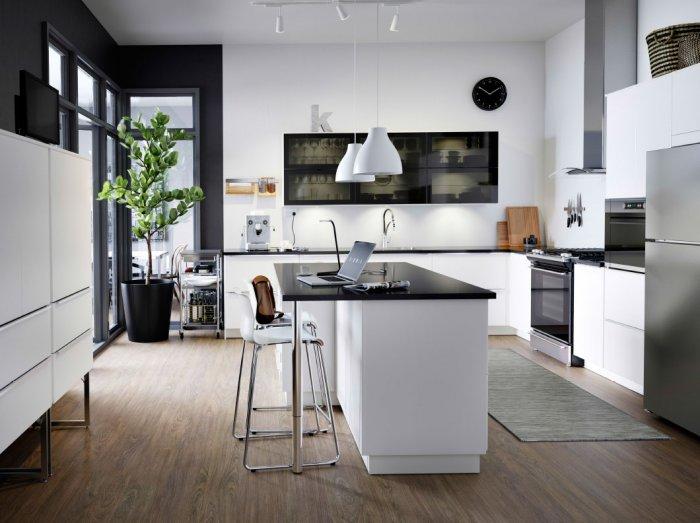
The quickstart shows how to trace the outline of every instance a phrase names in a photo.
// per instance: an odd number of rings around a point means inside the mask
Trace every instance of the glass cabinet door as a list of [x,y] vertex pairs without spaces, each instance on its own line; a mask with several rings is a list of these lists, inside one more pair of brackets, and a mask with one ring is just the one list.
[[427,176],[425,171],[404,171],[403,175],[387,176],[378,176],[374,182],[359,183],[357,199],[357,203],[366,204],[392,204],[415,203],[427,203]]
[[335,168],[330,172],[321,174],[311,171],[287,172],[285,179],[285,205],[324,204],[347,204],[354,203],[355,197],[355,183],[335,183]]
[[426,133],[389,133],[389,137],[398,152],[401,159],[404,172],[420,169],[426,166]]
[[474,168],[485,169],[497,167],[498,163],[498,132],[467,132],[463,133],[428,133],[428,153],[427,158],[429,168],[468,169]]
[[348,143],[352,143],[353,134],[335,134],[314,133],[310,134],[286,134],[284,138],[284,170],[302,170],[306,172],[334,172],[347,150]]
[[445,169],[431,169],[430,176],[430,182],[428,191],[429,195],[428,199],[429,203],[498,203],[497,170],[490,171],[485,169],[457,170]]

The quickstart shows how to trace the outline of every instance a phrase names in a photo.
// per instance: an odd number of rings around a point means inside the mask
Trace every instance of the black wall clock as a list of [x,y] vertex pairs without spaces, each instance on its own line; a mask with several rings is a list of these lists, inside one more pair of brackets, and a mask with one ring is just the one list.
[[501,107],[506,100],[507,96],[507,92],[505,84],[499,79],[494,77],[487,77],[478,81],[473,88],[472,95],[473,100],[476,105],[483,110],[491,111]]

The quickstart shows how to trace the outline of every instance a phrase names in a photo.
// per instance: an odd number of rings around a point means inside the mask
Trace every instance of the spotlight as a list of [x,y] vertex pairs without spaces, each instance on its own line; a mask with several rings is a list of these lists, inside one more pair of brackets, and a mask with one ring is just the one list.
[[392,32],[399,32],[399,8],[400,7],[396,6],[394,15],[393,16],[389,30]]
[[340,3],[341,2],[337,2],[336,5],[336,9],[338,16],[341,21],[346,21],[349,17],[349,15],[344,8]]
[[275,28],[275,32],[279,34],[285,33],[284,32],[284,21],[282,15],[282,7],[280,6],[278,10],[278,13],[276,19]]

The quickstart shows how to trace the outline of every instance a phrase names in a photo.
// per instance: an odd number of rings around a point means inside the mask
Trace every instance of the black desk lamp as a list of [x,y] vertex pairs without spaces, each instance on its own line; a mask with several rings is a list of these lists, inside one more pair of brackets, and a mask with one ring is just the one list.
[[336,275],[341,267],[338,244],[337,236],[336,227],[332,219],[324,219],[319,221],[320,223],[327,222],[332,225],[336,252],[338,269],[336,271],[332,271],[320,272],[316,274],[320,276],[325,275]]

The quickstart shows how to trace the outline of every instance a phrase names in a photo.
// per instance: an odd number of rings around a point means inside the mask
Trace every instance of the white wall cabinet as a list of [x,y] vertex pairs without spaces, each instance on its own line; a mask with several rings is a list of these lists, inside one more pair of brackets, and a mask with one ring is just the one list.
[[700,98],[698,94],[700,90],[700,65],[695,65],[672,73],[672,99],[672,141],[674,146],[700,142]]
[[575,264],[574,269],[574,354],[584,359],[586,367],[592,370],[602,369],[604,365],[604,317],[603,308],[605,287],[604,282],[605,272],[603,268],[584,264]]
[[607,96],[606,131],[606,198],[643,198],[646,194],[646,152],[671,147],[672,76],[668,75],[612,93]]
[[2,263],[0,274],[0,286],[4,297],[0,302],[0,325],[50,303],[50,242],[48,225],[49,219],[49,154],[47,148],[32,141],[3,131],[0,135],[0,157],[3,163],[1,174],[3,187],[0,191],[0,256]]
[[56,301],[90,286],[92,277],[91,262],[92,163],[89,159],[57,149],[50,149],[51,253],[52,301]]

